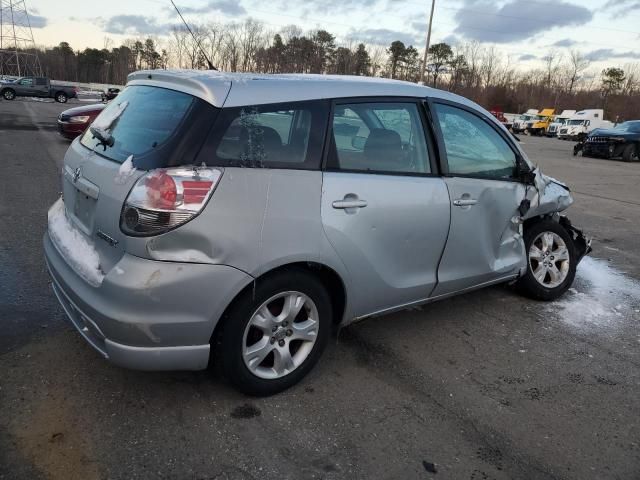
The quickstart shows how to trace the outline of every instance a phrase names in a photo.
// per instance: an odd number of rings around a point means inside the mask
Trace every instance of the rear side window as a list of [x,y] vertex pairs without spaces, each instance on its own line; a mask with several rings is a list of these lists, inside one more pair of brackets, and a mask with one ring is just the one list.
[[147,86],[131,86],[124,89],[122,93],[106,107],[96,119],[92,126],[99,126],[114,138],[113,146],[104,148],[88,129],[80,140],[83,145],[112,160],[122,163],[131,155],[136,159],[147,160],[147,168],[165,166],[168,162],[167,158],[171,153],[169,146],[172,140],[179,140],[180,132],[183,126],[189,125],[188,119],[192,112],[196,99],[190,95],[169,89]]
[[286,104],[255,105],[222,109],[212,131],[208,142],[200,156],[200,160],[208,165],[303,169],[316,169],[320,167],[322,147],[328,112],[327,104],[323,100],[309,102],[294,102]]
[[429,153],[417,103],[391,102],[359,103],[337,105],[334,111],[332,127],[333,138],[328,157],[328,167],[332,169],[383,173],[422,174],[430,173]]

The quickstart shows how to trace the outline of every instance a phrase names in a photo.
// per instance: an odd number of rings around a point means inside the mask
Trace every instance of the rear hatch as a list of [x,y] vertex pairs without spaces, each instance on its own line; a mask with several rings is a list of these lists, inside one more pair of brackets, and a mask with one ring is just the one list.
[[[67,218],[70,224],[81,233],[98,255],[102,272],[107,274],[127,251],[127,244],[137,241],[121,232],[120,219],[124,203],[137,179],[150,170],[192,164],[215,118],[217,109],[204,101],[182,92],[154,86],[137,85],[128,87],[98,116],[92,125],[79,139],[73,142],[65,157],[63,169],[63,194]],[[73,253],[72,249],[59,247],[60,251]]]

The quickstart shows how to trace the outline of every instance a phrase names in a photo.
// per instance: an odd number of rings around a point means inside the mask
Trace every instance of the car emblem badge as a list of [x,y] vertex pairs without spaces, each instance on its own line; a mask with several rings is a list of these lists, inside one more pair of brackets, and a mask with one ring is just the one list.
[[73,176],[73,182],[76,183],[80,177],[82,173],[81,167],[77,167],[74,171]]

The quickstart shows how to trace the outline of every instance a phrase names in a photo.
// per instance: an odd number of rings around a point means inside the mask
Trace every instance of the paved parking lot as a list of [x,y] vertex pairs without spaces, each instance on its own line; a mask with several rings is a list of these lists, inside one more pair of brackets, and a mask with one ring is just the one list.
[[1,479],[124,479],[155,478],[188,479],[336,478],[417,479],[640,479],[640,207],[640,164],[571,157],[571,143],[554,139],[521,137],[526,151],[547,173],[571,184],[577,201],[568,214],[595,236],[594,253],[580,265],[575,288],[557,302],[546,304],[523,299],[504,287],[491,288],[417,309],[359,323],[341,330],[312,374],[297,387],[271,398],[257,399],[243,396],[207,373],[146,373],[127,371],[110,365],[91,350],[65,320],[49,286],[41,249],[47,209],[59,195],[58,169],[68,144],[55,133],[55,117],[70,105],[22,101],[0,102],[0,469]]

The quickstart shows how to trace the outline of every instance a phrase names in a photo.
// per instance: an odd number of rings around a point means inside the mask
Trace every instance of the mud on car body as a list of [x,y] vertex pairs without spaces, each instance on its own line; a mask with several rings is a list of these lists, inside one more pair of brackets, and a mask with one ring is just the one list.
[[334,326],[438,300],[496,283],[511,283],[526,296],[549,301],[561,295],[571,286],[579,260],[590,250],[588,239],[559,214],[573,202],[569,189],[532,165],[509,132],[487,111],[461,96],[405,82],[343,76],[226,74],[190,71],[146,71],[130,74],[128,85],[103,111],[86,133],[72,143],[63,161],[63,199],[52,207],[44,240],[45,254],[55,292],[73,324],[93,347],[116,364],[130,368],[156,370],[217,368],[241,391],[261,395],[275,393],[298,382],[316,363]]

